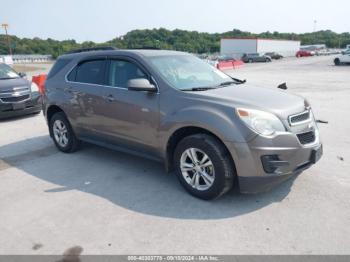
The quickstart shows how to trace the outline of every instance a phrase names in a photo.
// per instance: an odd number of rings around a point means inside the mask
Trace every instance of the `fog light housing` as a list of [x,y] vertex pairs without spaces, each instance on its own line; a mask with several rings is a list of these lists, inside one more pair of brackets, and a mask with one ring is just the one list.
[[287,161],[283,161],[279,159],[278,155],[263,155],[265,156],[261,156],[261,160],[263,167],[264,171],[269,174],[274,173],[279,167],[288,166],[289,164],[289,162]]

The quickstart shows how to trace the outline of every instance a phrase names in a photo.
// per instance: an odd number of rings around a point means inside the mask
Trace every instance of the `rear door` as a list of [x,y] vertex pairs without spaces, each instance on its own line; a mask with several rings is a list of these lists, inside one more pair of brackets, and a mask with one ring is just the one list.
[[125,146],[133,150],[137,150],[141,153],[149,153],[154,154],[157,152],[158,144],[159,108],[159,92],[150,93],[143,91],[131,91],[127,89],[127,84],[130,79],[145,78],[153,81],[151,76],[143,66],[133,59],[124,57],[113,57],[108,60],[107,67],[107,82],[104,95],[107,99],[104,108],[104,117],[106,120],[103,130],[105,134],[108,134],[117,145]]
[[67,75],[67,86],[64,91],[69,98],[70,108],[70,115],[74,120],[77,129],[81,136],[85,136],[100,135],[100,125],[103,124],[103,116],[102,112],[105,101],[103,95],[103,85],[105,84],[106,68],[106,57],[94,57],[82,61]]

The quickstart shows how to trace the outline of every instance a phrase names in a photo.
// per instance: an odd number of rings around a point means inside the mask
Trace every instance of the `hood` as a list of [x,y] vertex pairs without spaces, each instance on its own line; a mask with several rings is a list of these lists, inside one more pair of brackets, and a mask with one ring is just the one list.
[[286,119],[293,114],[299,113],[305,110],[305,99],[299,96],[288,93],[286,91],[282,91],[278,89],[263,88],[246,84],[234,85],[205,91],[192,92],[204,99],[209,100],[214,100],[220,103],[224,103],[230,105],[235,108],[239,107],[257,109],[273,113],[282,119]]
[[30,86],[30,82],[27,80],[23,78],[16,78],[12,79],[0,79],[0,92],[3,91],[11,91],[15,88],[18,87],[22,87],[24,86],[28,87]]

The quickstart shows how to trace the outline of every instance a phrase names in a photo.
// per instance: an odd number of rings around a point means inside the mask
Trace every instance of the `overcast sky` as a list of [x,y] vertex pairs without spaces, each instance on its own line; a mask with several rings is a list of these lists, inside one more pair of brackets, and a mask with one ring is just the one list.
[[10,23],[9,33],[22,37],[29,37],[52,38],[60,40],[67,39],[74,39],[80,42],[88,40],[102,42],[124,34],[133,29],[146,29],[158,28],[195,30],[203,32],[222,32],[231,30],[235,28],[257,33],[266,31],[295,32],[312,32],[316,20],[316,30],[330,29],[337,32],[350,32],[350,0],[335,0],[331,1],[311,0],[21,0],[0,0],[0,23]]

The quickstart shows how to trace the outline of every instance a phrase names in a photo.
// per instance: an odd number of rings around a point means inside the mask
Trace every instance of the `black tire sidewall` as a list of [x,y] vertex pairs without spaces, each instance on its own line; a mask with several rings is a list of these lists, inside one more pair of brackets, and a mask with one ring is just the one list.
[[[233,175],[233,169],[231,163],[229,163],[228,157],[226,151],[222,145],[214,139],[208,136],[194,135],[185,138],[180,142],[176,148],[174,156],[174,162],[176,169],[176,173],[179,180],[183,187],[191,194],[199,198],[207,200],[213,199],[218,197],[224,193],[230,188],[232,187]],[[209,189],[202,191],[195,189],[188,184],[184,178],[181,171],[180,166],[180,161],[182,153],[189,148],[195,148],[199,149],[208,155],[214,166],[215,174],[215,179],[213,185]]]

